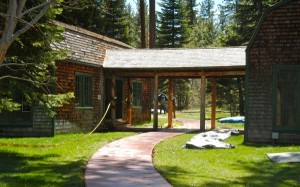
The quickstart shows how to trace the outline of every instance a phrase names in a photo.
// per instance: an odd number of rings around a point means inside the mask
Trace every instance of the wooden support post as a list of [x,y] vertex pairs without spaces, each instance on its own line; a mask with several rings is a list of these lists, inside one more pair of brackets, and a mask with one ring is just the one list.
[[169,82],[168,95],[168,128],[171,128],[172,126],[172,118],[173,108],[174,108],[172,100],[173,96],[173,88],[174,90],[173,86],[174,82],[173,79],[169,78]]
[[206,96],[206,78],[205,76],[201,76],[201,100],[200,115],[200,130],[205,130],[205,112]]
[[212,96],[211,94],[212,99],[211,114],[211,129],[215,129],[216,119],[216,101],[217,93],[216,82],[216,78],[212,78]]
[[115,125],[116,117],[116,98],[115,100],[116,94],[116,78],[114,74],[112,77],[111,92],[112,99],[111,110],[111,119],[113,127]]
[[156,130],[158,129],[158,75],[155,75],[154,80],[154,105],[153,120],[153,129]]
[[127,105],[128,109],[127,114],[127,122],[130,124],[132,124],[132,82],[130,78],[128,78],[128,92]]

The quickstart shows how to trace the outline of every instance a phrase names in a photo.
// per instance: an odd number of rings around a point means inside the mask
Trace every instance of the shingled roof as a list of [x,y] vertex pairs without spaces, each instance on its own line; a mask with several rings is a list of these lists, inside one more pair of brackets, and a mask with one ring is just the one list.
[[61,22],[55,21],[55,24],[64,28],[66,30],[63,32],[64,40],[59,43],[56,43],[52,46],[59,49],[67,50],[71,52],[68,55],[68,59],[76,62],[83,63],[100,66],[102,65],[105,55],[106,49],[123,49],[125,48],[132,49],[134,48],[124,43],[119,41],[87,30],[74,26],[66,24]]
[[143,49],[111,50],[107,50],[103,65],[104,68],[115,69],[181,69],[187,69],[220,68],[228,67],[235,68],[241,68],[245,67],[246,60],[245,57],[245,47],[231,47],[229,48],[212,48],[190,49]]

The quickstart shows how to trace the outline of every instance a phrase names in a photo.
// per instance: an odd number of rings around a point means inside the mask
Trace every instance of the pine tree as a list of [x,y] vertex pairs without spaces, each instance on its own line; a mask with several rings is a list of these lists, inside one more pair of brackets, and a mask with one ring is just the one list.
[[97,0],[76,0],[78,1],[70,2],[65,5],[62,14],[57,17],[57,20],[61,21],[68,24],[73,25],[89,30],[93,32],[99,33],[99,29],[102,22],[101,17],[101,12],[100,5],[101,1]]
[[196,0],[186,0],[187,13],[187,17],[189,21],[188,25],[189,24],[191,26],[195,24],[196,22],[197,14],[196,5],[197,7]]
[[79,0],[71,7],[67,5],[62,14],[57,19],[61,21],[73,25],[78,26],[96,33],[104,35],[118,40],[133,46],[139,46],[139,43],[137,30],[139,30],[135,16],[131,7],[125,5],[125,0]]
[[201,3],[199,15],[196,20],[197,22],[193,25],[192,30],[190,33],[190,37],[189,42],[186,46],[186,47],[193,48],[201,47],[214,46],[217,35],[217,31],[214,20],[214,1],[212,0],[206,0]]
[[158,46],[162,48],[175,48],[182,47],[186,42],[187,44],[188,36],[188,24],[189,20],[187,19],[186,4],[184,1],[180,0],[163,0],[160,4],[161,8],[162,6],[161,12],[158,13],[159,18],[158,19]]
[[264,10],[269,7],[279,2],[281,0],[272,0],[268,1],[258,0],[234,0],[236,1],[231,0],[227,0],[223,10],[225,11],[225,15],[230,16],[230,20],[231,21],[227,22],[231,24],[224,28],[225,30],[218,40],[218,43],[223,46],[235,46],[246,45],[250,40],[253,33]]

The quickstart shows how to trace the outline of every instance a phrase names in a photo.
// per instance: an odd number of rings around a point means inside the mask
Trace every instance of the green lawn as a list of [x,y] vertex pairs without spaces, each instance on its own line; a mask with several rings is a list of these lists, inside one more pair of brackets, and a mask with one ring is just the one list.
[[[168,124],[168,118],[167,120],[168,115],[166,114],[159,114],[158,121],[158,127],[161,128],[167,128]],[[150,122],[140,124],[136,124],[132,125],[133,127],[144,128],[152,128],[153,126],[153,116]],[[172,127],[174,128],[175,127],[179,127],[183,125],[183,124],[184,123],[173,120],[173,122]]]
[[236,148],[232,149],[206,149],[200,150],[182,149],[182,147],[194,134],[187,134],[165,140],[156,146],[154,152],[154,162],[155,166],[170,183],[174,186],[223,186],[257,186],[261,187],[272,186],[300,186],[300,163],[280,164],[273,164],[265,154],[267,153],[300,151],[300,146],[283,146],[261,145],[247,145],[243,144],[243,135],[235,136],[228,139],[229,143],[236,145]]
[[[200,120],[200,112],[197,110],[187,110],[183,111],[176,111],[176,119],[184,118],[187,119]],[[216,129],[235,129],[244,130],[244,124],[242,123],[221,123],[217,121],[216,124]],[[166,128],[168,125],[168,118],[167,120],[168,114],[158,114],[158,124],[159,128]],[[144,128],[152,128],[153,126],[153,116],[152,119],[150,122],[140,124],[136,124],[132,125],[133,127]],[[230,115],[229,113],[221,112],[217,112],[216,115],[217,119],[223,118],[225,117],[229,117]],[[173,128],[175,127],[180,128],[183,124],[183,123],[173,119]],[[206,115],[206,120],[210,120],[210,112],[207,112]]]
[[[116,132],[112,133],[97,133],[90,135],[83,139],[79,139],[86,135],[80,134],[58,135],[52,138],[0,138],[0,143],[26,144],[33,145],[51,145],[64,143],[63,145],[52,148],[40,148],[18,147],[14,147],[0,146],[0,187],[4,186],[8,187],[13,186],[26,186],[30,187],[41,186],[84,186],[84,171],[86,163],[93,153],[102,146],[114,140],[127,136],[134,135],[134,133],[119,133]],[[78,141],[72,142],[75,140],[80,140]]]

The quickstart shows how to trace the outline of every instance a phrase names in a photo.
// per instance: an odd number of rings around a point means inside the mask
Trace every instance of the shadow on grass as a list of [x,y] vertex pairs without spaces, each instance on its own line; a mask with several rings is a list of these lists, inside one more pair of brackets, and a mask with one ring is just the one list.
[[[52,186],[83,186],[82,181],[82,173],[83,160],[79,160],[75,162],[55,162],[55,158],[60,156],[55,154],[35,155],[30,156],[21,154],[17,152],[10,151],[6,151],[0,150],[0,186]],[[73,171],[75,167],[75,170],[80,170],[80,172]]]
[[[286,187],[295,186],[300,186],[300,163],[282,164],[276,164],[263,162],[249,163],[240,161],[236,163],[237,167],[233,169],[244,170],[248,175],[232,178],[222,178],[217,175],[213,176],[206,176],[200,173],[195,173],[184,170],[181,167],[167,166],[164,167],[164,171],[168,172],[168,180],[174,187],[203,186],[221,187],[242,186],[253,186],[257,187],[276,186],[288,186]],[[192,180],[197,178],[198,182]],[[230,176],[230,173],[227,175]]]

